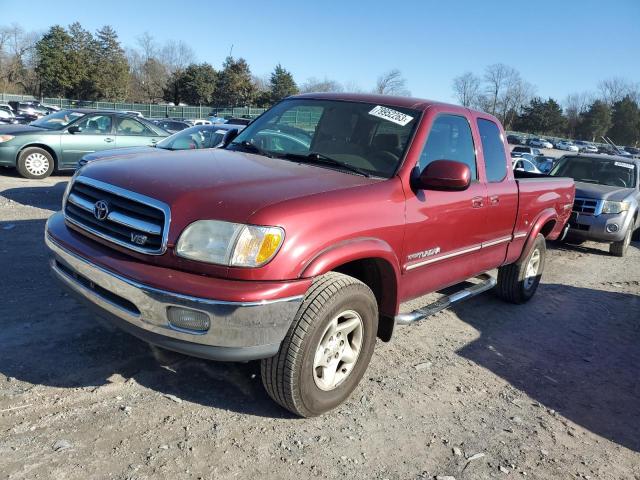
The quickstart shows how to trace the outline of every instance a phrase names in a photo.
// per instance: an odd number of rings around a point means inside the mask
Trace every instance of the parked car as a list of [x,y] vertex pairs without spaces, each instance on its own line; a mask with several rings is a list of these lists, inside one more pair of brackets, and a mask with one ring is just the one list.
[[168,119],[167,120],[163,119],[157,119],[151,121],[168,132],[172,134],[183,130],[190,127],[188,123],[181,121],[174,120]]
[[43,110],[48,114],[53,113],[60,110],[60,108],[56,106],[48,104],[44,104],[39,101],[34,100],[30,101],[25,102],[25,103],[30,105],[41,110]]
[[555,164],[556,158],[548,156],[538,156],[533,158],[534,163],[541,172],[546,174],[550,172]]
[[92,161],[116,157],[129,157],[146,153],[156,155],[178,150],[187,150],[213,148],[219,148],[225,145],[245,127],[232,125],[200,125],[185,129],[170,136],[163,139],[154,146],[142,146],[126,148],[118,148],[89,153],[81,158],[78,165],[79,167],[83,166]]
[[552,149],[553,148],[553,144],[547,140],[542,138],[534,138],[528,140],[527,144],[532,147],[536,147],[548,149]]
[[208,117],[209,121],[211,121],[212,124],[221,124],[226,122],[226,120],[224,117],[220,117],[216,115],[212,115]]
[[213,123],[209,120],[205,119],[192,119],[192,121],[191,121],[194,126],[201,125],[210,125]]
[[528,158],[534,158],[528,154],[524,154],[520,157],[512,158],[512,166],[514,170],[526,172],[530,173],[541,174],[541,170],[539,169],[534,161]]
[[525,142],[524,138],[518,135],[509,134],[511,135],[507,135],[507,141],[509,144],[518,145],[523,145],[526,143]]
[[575,141],[574,144],[578,147],[579,151],[579,152],[590,153],[598,153],[598,148],[593,144],[588,142],[582,141]]
[[14,124],[19,123],[11,107],[7,104],[0,104],[0,124]]
[[80,158],[88,153],[115,147],[119,148],[124,147],[154,144],[166,137],[168,133],[148,121],[117,112],[85,109],[76,109],[57,112],[46,116],[33,122],[29,125],[0,126],[0,166],[17,167],[18,172],[25,178],[40,179],[48,176],[55,170],[75,169]]
[[514,157],[520,156],[522,154],[526,153],[534,156],[538,156],[542,155],[542,153],[538,148],[534,148],[529,146],[515,146],[511,151],[511,156]]
[[228,123],[238,125],[243,125],[247,126],[248,125],[252,122],[252,119],[235,117],[231,117],[231,118],[226,119],[225,123]]
[[25,102],[12,101],[8,102],[16,116],[26,115],[36,117],[36,119],[44,116],[49,114],[49,111],[45,108],[38,105],[33,102]]
[[559,150],[569,151],[574,152],[579,152],[579,147],[572,142],[570,141],[563,140],[556,143],[555,148]]
[[550,175],[574,178],[576,185],[576,196],[568,231],[567,240],[588,240],[610,243],[610,253],[621,257],[625,255],[635,230],[640,228],[640,219],[638,205],[640,201],[639,184],[640,161],[616,156],[594,155],[582,155],[576,156],[563,156]]
[[[457,300],[496,287],[496,293],[510,303],[524,303],[534,295],[545,265],[545,238],[555,239],[562,233],[573,203],[574,181],[567,178],[516,178],[512,172],[501,124],[493,116],[461,107],[408,98],[349,94],[310,94],[290,97],[275,105],[239,134],[225,149],[186,151],[89,163],[70,181],[61,211],[48,219],[45,238],[52,255],[52,274],[77,297],[125,330],[161,347],[209,359],[241,361],[262,359],[262,382],[275,402],[301,416],[319,415],[339,405],[351,394],[366,371],[378,337],[388,342],[396,324],[411,324]],[[421,310],[399,314],[400,303],[477,276],[473,287],[462,283],[456,296]],[[284,130],[313,138],[307,150],[288,151],[280,141],[265,138]],[[497,280],[483,273],[499,267]],[[292,122],[298,115],[305,123]]]
[[121,113],[131,115],[135,117],[142,118],[144,118],[144,116],[141,112],[137,111],[121,111],[118,113]]

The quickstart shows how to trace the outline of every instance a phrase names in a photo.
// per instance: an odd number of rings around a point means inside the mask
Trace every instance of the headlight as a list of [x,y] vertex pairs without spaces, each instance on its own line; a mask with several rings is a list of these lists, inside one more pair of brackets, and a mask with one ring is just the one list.
[[284,230],[278,227],[246,225],[222,221],[210,220],[201,220],[191,224],[181,234],[176,247],[176,255],[193,260],[223,265],[243,267],[259,267],[270,261],[278,251],[284,239]]
[[0,143],[3,143],[11,140],[16,137],[12,136],[14,135],[0,135]]
[[618,214],[629,209],[630,203],[628,202],[605,201],[603,205],[602,213],[609,214]]

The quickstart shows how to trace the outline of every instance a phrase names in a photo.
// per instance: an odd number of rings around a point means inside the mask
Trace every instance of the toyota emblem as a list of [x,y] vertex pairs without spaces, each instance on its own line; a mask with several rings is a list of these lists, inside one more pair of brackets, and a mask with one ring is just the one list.
[[94,208],[93,210],[94,216],[97,220],[101,221],[105,220],[108,216],[109,212],[109,207],[107,202],[103,200],[99,200],[94,204]]

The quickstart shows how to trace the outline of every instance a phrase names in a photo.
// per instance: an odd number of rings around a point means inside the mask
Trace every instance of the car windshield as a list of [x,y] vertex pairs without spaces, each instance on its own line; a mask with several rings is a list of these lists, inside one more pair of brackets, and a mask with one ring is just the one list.
[[636,187],[636,166],[631,163],[613,160],[590,159],[585,157],[565,157],[558,164],[549,174],[555,176],[570,177],[577,181],[617,187],[632,188]]
[[172,150],[182,150],[195,149],[212,148],[219,144],[227,131],[209,126],[195,126],[176,133],[164,139],[157,144],[157,148]]
[[243,130],[227,148],[233,150],[243,150],[268,156],[312,164],[322,167],[387,178],[393,175],[401,162],[419,119],[421,111],[411,109],[348,101],[301,99],[284,100],[269,110]]
[[31,125],[52,130],[61,130],[78,119],[84,116],[84,113],[66,110],[50,114],[35,121],[31,122]]

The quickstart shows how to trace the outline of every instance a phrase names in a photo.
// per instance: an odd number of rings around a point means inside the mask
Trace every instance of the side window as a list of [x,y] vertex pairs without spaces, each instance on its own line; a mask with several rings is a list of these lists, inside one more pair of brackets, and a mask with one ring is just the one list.
[[496,124],[492,121],[484,119],[478,119],[477,123],[480,134],[485,164],[486,173],[488,182],[500,182],[506,177],[507,171],[507,161],[505,153],[504,142],[500,130]]
[[468,121],[464,117],[456,115],[447,114],[436,117],[426,142],[419,159],[420,172],[431,162],[437,160],[452,160],[461,162],[467,164],[471,171],[471,179],[477,179],[477,171],[475,153],[471,130]]
[[109,115],[88,115],[75,125],[81,128],[81,131],[77,134],[102,135],[106,135],[111,134],[112,128],[112,117]]
[[140,122],[132,118],[123,117],[118,119],[117,131],[115,132],[119,135],[134,135],[149,136],[153,136],[156,134]]

